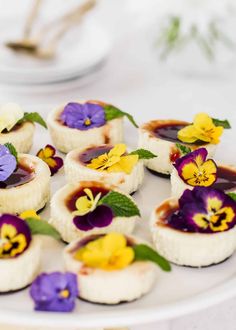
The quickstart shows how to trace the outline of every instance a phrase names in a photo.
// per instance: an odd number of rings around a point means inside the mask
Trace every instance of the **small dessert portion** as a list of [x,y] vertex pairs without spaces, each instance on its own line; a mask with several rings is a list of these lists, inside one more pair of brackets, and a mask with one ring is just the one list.
[[51,217],[50,222],[60,233],[64,241],[69,242],[76,239],[81,238],[90,234],[99,234],[114,231],[129,234],[133,232],[136,222],[140,220],[140,213],[138,208],[133,199],[128,195],[116,190],[112,187],[98,182],[81,182],[76,185],[71,185],[69,184],[58,190],[52,198],[51,203]]
[[179,201],[176,199],[168,199],[155,209],[151,217],[151,229],[154,245],[161,255],[171,262],[180,265],[196,267],[208,266],[220,263],[230,257],[234,252],[236,248],[236,202],[228,195],[222,191],[206,187],[194,187],[193,190],[185,190]]
[[95,303],[114,305],[123,302],[129,302],[139,298],[150,291],[156,280],[156,267],[154,263],[158,264],[164,271],[170,271],[170,266],[168,262],[147,245],[140,243],[139,239],[122,235],[118,233],[111,233],[104,235],[95,235],[89,236],[81,240],[73,242],[66,247],[63,254],[65,269],[76,274],[77,274],[79,289],[79,297],[85,300]]
[[158,157],[145,161],[145,165],[151,170],[158,173],[169,175],[173,168],[172,164],[181,156],[181,152],[177,146],[179,144],[183,146],[187,146],[191,151],[204,146],[207,150],[210,158],[215,154],[216,145],[220,142],[219,138],[223,132],[223,128],[230,128],[228,121],[222,121],[210,118],[206,113],[200,113],[195,116],[193,124],[184,121],[174,120],[153,120],[142,125],[139,130],[139,147],[144,148],[158,155]]
[[123,117],[126,116],[136,128],[137,126],[132,116],[109,104],[98,101],[88,101],[86,102],[71,102],[66,105],[53,110],[48,117],[48,125],[52,140],[57,149],[65,153],[77,148],[83,149],[91,145],[109,144],[114,144],[122,142],[123,138]]
[[0,292],[5,293],[22,289],[29,285],[33,281],[37,274],[38,274],[41,262],[41,239],[32,235],[34,234],[49,235],[59,239],[58,233],[48,224],[44,221],[32,218],[27,218],[24,220],[16,216],[9,214],[2,214],[0,217],[0,275],[1,279],[0,284]]
[[18,155],[13,145],[9,144],[4,145],[0,145],[0,213],[8,213],[19,214],[24,211],[29,209],[33,209],[37,211],[43,208],[49,199],[50,195],[50,172],[48,167],[40,158],[26,154],[20,154]]
[[36,112],[30,113],[24,112],[18,104],[12,103],[8,103],[0,106],[0,144],[4,144],[8,142],[13,144],[18,152],[24,153],[28,153],[33,143],[33,137],[35,129],[34,123],[37,123],[46,128],[47,128],[46,124],[42,117]]
[[236,169],[232,166],[225,165],[221,165],[217,166],[215,162],[211,159],[207,159],[208,153],[205,148],[200,148],[192,152],[187,153],[186,155],[176,160],[174,164],[174,168],[171,174],[171,189],[173,197],[179,198],[186,189],[192,189],[196,186],[203,186],[221,190],[225,192],[236,192]]
[[151,158],[156,156],[150,152],[142,149],[137,150],[127,154],[127,148],[125,144],[118,144],[114,146],[110,145],[105,145],[90,147],[82,150],[78,149],[73,150],[66,156],[65,163],[65,172],[68,183],[77,183],[84,180],[87,181],[95,181],[111,185],[116,187],[128,194],[135,192],[142,183],[144,176],[144,172],[143,159]]

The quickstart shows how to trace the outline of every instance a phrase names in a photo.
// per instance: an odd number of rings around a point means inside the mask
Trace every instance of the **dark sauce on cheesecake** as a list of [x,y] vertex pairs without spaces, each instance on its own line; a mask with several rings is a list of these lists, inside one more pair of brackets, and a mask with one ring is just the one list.
[[0,189],[8,189],[22,185],[27,183],[31,181],[34,177],[34,172],[28,167],[24,165],[20,164],[19,164],[16,169],[10,176],[9,178],[4,181],[0,181]]
[[91,162],[91,160],[98,157],[103,154],[107,153],[114,147],[109,145],[110,146],[104,145],[106,146],[93,147],[86,149],[84,152],[80,153],[79,158],[80,162],[84,163],[82,164],[87,164]]
[[215,183],[211,186],[211,188],[218,189],[224,191],[229,191],[235,189],[236,189],[236,170],[231,169],[224,167],[219,166],[218,168],[217,175],[217,179]]
[[4,129],[1,133],[1,134],[5,134],[10,133],[10,132],[19,130],[22,126],[22,124],[17,124],[12,128],[11,129],[9,132],[7,129]]

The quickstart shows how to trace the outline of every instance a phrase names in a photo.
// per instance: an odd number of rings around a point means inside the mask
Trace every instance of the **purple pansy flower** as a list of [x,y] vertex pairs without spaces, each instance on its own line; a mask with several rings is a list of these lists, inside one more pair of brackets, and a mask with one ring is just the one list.
[[7,147],[3,145],[0,145],[0,181],[4,181],[13,173],[16,168],[17,165],[16,158],[12,155]]
[[77,103],[71,102],[66,105],[63,111],[60,116],[61,121],[68,127],[77,129],[82,130],[88,130],[88,129],[102,126],[106,123],[104,110],[102,106],[98,104],[92,103],[86,102],[88,103]]
[[69,312],[73,310],[75,306],[75,300],[78,295],[78,289],[77,276],[74,274],[69,272],[63,273],[58,272],[54,272],[49,274],[45,273],[40,274],[34,281],[31,286],[30,290],[30,294],[35,303],[35,310],[40,311],[65,312]]
[[113,213],[111,208],[107,206],[103,205],[99,205],[93,211],[86,214],[82,216],[75,216],[73,220],[74,225],[80,230],[85,231],[87,231],[97,227],[98,228],[107,227],[112,221],[113,217]]
[[24,252],[28,247],[31,241],[31,232],[29,227],[25,221],[16,216],[9,214],[4,214],[0,216],[0,258],[9,258],[16,257]]
[[192,232],[211,233],[226,231],[232,229],[236,224],[236,202],[222,191],[210,188],[202,187],[195,187],[192,191],[187,188],[179,200],[179,208],[178,212],[173,214],[169,219],[169,224],[173,227],[180,230]]

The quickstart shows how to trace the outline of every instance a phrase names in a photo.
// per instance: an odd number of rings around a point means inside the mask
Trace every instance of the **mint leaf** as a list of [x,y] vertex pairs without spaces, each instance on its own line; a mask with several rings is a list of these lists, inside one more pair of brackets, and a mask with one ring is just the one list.
[[228,120],[221,120],[214,118],[212,118],[212,120],[215,126],[221,126],[225,128],[226,129],[230,129],[231,127],[231,126]]
[[129,154],[130,155],[138,155],[139,157],[139,159],[149,159],[157,157],[158,156],[149,151],[144,149],[138,149],[134,151]]
[[192,152],[191,148],[188,147],[179,143],[176,143],[176,146],[180,151],[182,155],[185,155],[191,152]]
[[5,143],[4,146],[8,148],[10,152],[16,159],[17,162],[18,159],[18,155],[17,151],[14,146],[13,144],[9,143]]
[[27,121],[34,122],[39,124],[45,128],[47,128],[47,125],[43,118],[36,112],[32,112],[32,113],[25,112],[24,115],[24,117],[18,121],[18,124],[20,124]]
[[135,255],[135,260],[140,261],[144,260],[153,262],[157,264],[161,269],[165,271],[169,271],[171,270],[171,266],[169,262],[164,258],[158,254],[155,250],[148,246],[144,244],[140,244],[133,246],[133,248]]
[[236,200],[236,193],[231,192],[230,194],[230,192],[226,194],[233,199],[235,202]]
[[57,230],[52,226],[48,223],[46,221],[33,218],[27,218],[25,220],[30,228],[32,235],[38,234],[50,236],[58,240],[62,237],[61,236]]
[[113,191],[112,191],[100,199],[99,204],[104,204],[111,208],[115,216],[126,217],[131,217],[136,215],[140,216],[140,212],[138,208],[134,202],[128,197],[127,196],[117,192]]
[[108,121],[113,119],[118,118],[125,116],[126,116],[131,123],[136,127],[138,128],[138,126],[133,117],[133,116],[128,113],[124,112],[117,108],[113,106],[108,104],[103,106],[105,112],[106,120]]

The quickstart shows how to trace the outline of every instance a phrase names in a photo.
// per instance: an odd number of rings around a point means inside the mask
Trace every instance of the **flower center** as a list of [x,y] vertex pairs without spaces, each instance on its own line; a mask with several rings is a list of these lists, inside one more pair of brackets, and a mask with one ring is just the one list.
[[69,297],[70,293],[68,289],[63,289],[65,290],[61,290],[59,294],[61,298],[65,298],[65,299]]
[[85,125],[87,126],[91,125],[91,120],[88,118],[86,118],[86,120],[84,122]]

